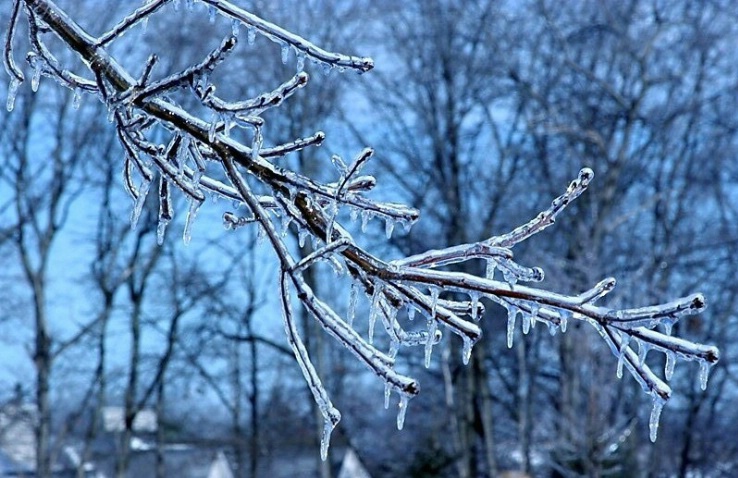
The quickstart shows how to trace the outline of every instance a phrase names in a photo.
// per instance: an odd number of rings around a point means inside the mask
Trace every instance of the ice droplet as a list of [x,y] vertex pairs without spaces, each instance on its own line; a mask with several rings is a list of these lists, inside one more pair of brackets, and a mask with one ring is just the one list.
[[232,29],[232,33],[233,37],[238,37],[238,36],[240,32],[240,21],[236,19],[232,19],[231,25]]
[[657,438],[660,416],[665,403],[665,400],[656,392],[652,393],[653,399],[653,405],[649,421],[650,438],[651,442],[655,442]]
[[390,404],[390,400],[392,387],[390,383],[389,382],[385,382],[384,395],[384,409],[388,409]]
[[700,368],[699,377],[701,390],[706,390],[709,376],[710,368],[715,365],[705,360],[701,360],[700,363]]
[[298,244],[301,249],[305,246],[307,235],[308,237],[308,231],[305,229],[300,229],[298,233]]
[[12,112],[14,108],[15,102],[17,95],[21,82],[16,78],[12,76],[10,83],[8,87],[6,108],[8,112]]
[[351,285],[349,298],[348,313],[347,311],[348,325],[353,327],[353,323],[355,316],[356,308],[358,300],[358,287],[355,283]]
[[253,45],[255,41],[256,37],[256,29],[253,27],[249,27],[247,33],[247,39],[248,45]]
[[289,52],[290,50],[289,45],[285,44],[283,44],[281,48],[281,58],[282,64],[286,64],[288,60],[289,56]]
[[512,348],[513,345],[514,331],[516,319],[518,312],[517,308],[511,305],[508,305],[507,335],[507,344],[508,348]]
[[404,425],[405,418],[407,410],[409,399],[408,395],[404,394],[401,394],[398,411],[397,420],[397,426],[398,430],[402,430]]
[[670,380],[673,375],[676,361],[676,355],[671,351],[664,352],[666,356],[665,371],[665,376],[666,380]]
[[196,217],[200,207],[203,201],[200,201],[195,199],[191,199],[189,208],[188,212],[186,216],[184,229],[183,234],[183,241],[186,246],[191,242],[192,226]]

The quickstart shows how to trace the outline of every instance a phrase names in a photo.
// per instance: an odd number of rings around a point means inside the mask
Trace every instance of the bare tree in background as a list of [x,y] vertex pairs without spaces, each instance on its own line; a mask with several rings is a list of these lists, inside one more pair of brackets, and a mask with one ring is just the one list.
[[[388,237],[398,223],[410,226],[418,219],[418,211],[403,205],[372,200],[366,194],[376,185],[373,177],[359,175],[374,151],[366,148],[350,160],[332,156],[334,180],[322,182],[280,165],[280,157],[318,144],[324,135],[318,133],[286,143],[267,144],[262,134],[266,111],[280,105],[309,81],[303,70],[306,60],[318,63],[329,69],[369,71],[373,60],[329,52],[224,0],[185,2],[153,0],[138,8],[109,31],[93,37],[50,0],[19,0],[14,2],[4,58],[11,79],[7,106],[12,110],[15,93],[25,76],[13,59],[14,32],[22,11],[30,26],[32,87],[36,90],[41,75],[51,77],[77,94],[93,94],[105,104],[124,151],[124,183],[134,201],[132,222],[135,227],[150,190],[158,189],[158,233],[161,238],[172,218],[173,194],[179,191],[189,203],[183,241],[191,241],[192,223],[207,195],[217,195],[238,203],[247,213],[225,211],[223,218],[226,228],[257,227],[273,250],[280,267],[279,294],[287,338],[325,420],[321,456],[326,458],[330,435],[340,418],[309,358],[296,323],[293,306],[303,307],[331,335],[385,383],[387,406],[393,391],[399,395],[398,428],[402,428],[409,400],[419,392],[418,381],[395,370],[399,349],[423,347],[426,365],[430,364],[433,348],[441,338],[442,329],[460,336],[462,361],[468,361],[481,332],[476,320],[484,310],[480,298],[499,304],[508,311],[508,342],[511,346],[516,323],[519,319],[525,333],[536,322],[564,332],[571,321],[588,323],[597,330],[618,361],[654,400],[650,423],[651,439],[655,441],[661,409],[671,395],[671,389],[635,351],[657,350],[665,355],[667,379],[677,359],[698,361],[702,386],[706,387],[709,367],[718,361],[718,349],[672,336],[671,327],[680,317],[702,311],[706,303],[699,293],[659,305],[637,308],[611,308],[595,304],[614,288],[614,279],[604,279],[580,294],[566,295],[523,284],[542,281],[544,271],[515,263],[511,248],[552,225],[558,215],[587,188],[594,174],[587,168],[536,218],[508,233],[479,241],[450,246],[387,262],[358,245],[342,224],[346,214],[384,220]],[[130,72],[109,53],[117,39],[142,23],[156,20],[156,13],[165,8],[193,8],[193,15],[229,18],[233,31],[200,62],[163,78],[156,74],[157,57],[151,56],[140,71]],[[257,34],[279,43],[283,61],[296,62],[298,73],[273,90],[245,100],[221,98],[217,85],[226,82],[218,73],[243,36],[247,45]],[[305,271],[324,260],[336,268],[349,291],[349,311],[344,318],[336,314],[336,306],[317,296],[304,280]],[[289,226],[313,240],[317,247],[311,255],[297,261],[283,237]],[[52,54],[49,32],[81,57],[85,66],[71,71]],[[367,338],[354,329],[354,307],[358,295],[367,295],[370,305]],[[477,260],[486,266],[480,274],[447,270],[447,266]],[[386,354],[373,345],[375,325],[380,324],[392,344]],[[410,331],[403,315],[419,313],[426,318],[425,327]]]

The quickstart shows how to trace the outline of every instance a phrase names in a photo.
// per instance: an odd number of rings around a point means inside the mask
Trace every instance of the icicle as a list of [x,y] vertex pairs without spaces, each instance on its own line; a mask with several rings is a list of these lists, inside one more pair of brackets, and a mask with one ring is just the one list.
[[283,44],[281,48],[281,58],[282,64],[287,64],[287,62],[289,57],[289,53],[290,49],[288,44]]
[[407,408],[409,401],[409,396],[405,394],[401,394],[397,418],[397,426],[398,430],[402,430],[404,424]]
[[215,7],[210,6],[208,9],[208,13],[209,21],[211,24],[215,22],[216,15],[217,11]]
[[144,36],[147,30],[149,19],[149,17],[147,16],[143,18],[144,19],[140,22],[141,28],[141,36]]
[[261,246],[264,242],[265,236],[266,236],[266,232],[264,228],[261,224],[258,224],[257,229],[257,233],[256,244]]
[[513,344],[514,332],[516,318],[518,311],[516,307],[511,305],[506,306],[508,310],[507,331],[507,344],[508,348],[512,348]]
[[256,37],[256,29],[253,27],[249,27],[247,33],[247,39],[248,45],[253,45],[255,41]]
[[219,117],[218,113],[213,112],[209,126],[208,133],[208,140],[210,143],[214,142],[217,129],[217,125]]
[[413,321],[415,316],[416,311],[414,307],[411,305],[409,305],[407,309],[407,312],[408,320]]
[[236,19],[232,19],[231,25],[232,29],[232,33],[233,37],[238,37],[238,36],[240,32],[240,21]]
[[557,327],[556,324],[551,321],[547,321],[549,322],[546,322],[548,329],[549,333],[551,336],[555,336],[557,331]]
[[306,229],[300,229],[298,233],[298,244],[300,248],[304,248],[306,241],[306,237],[307,237],[309,233]]
[[464,365],[468,365],[471,356],[473,344],[470,338],[466,336],[463,336],[462,359]]
[[252,148],[251,155],[251,160],[257,161],[263,144],[263,136],[262,131],[260,126],[256,126],[255,129],[251,147]]
[[662,321],[664,328],[664,330],[666,335],[671,335],[674,323],[674,320],[666,319]]
[[296,68],[298,74],[304,70],[305,62],[305,56],[302,52],[298,52],[297,55],[297,59]]
[[701,390],[706,390],[709,376],[710,368],[715,365],[705,360],[700,360],[700,368],[699,377]]
[[623,374],[623,367],[627,352],[628,344],[629,346],[630,336],[628,335],[621,335],[621,342],[619,350],[618,359],[617,369],[616,374],[618,379],[621,379]]
[[333,67],[333,65],[329,63],[323,63],[323,72],[326,77],[329,76],[332,71]]
[[653,400],[653,406],[650,417],[649,422],[650,438],[651,442],[655,442],[657,438],[660,416],[665,403],[665,401],[658,393],[652,392]]
[[361,226],[361,231],[362,233],[366,232],[367,227],[368,223],[371,218],[371,214],[368,210],[363,210],[361,214],[362,221]]
[[150,188],[150,181],[144,180],[139,189],[138,196],[135,201],[134,207],[131,214],[131,229],[135,230],[140,216],[142,212],[147,194]]
[[646,358],[648,353],[650,349],[650,345],[642,341],[638,341],[639,346],[638,355],[639,363],[641,366],[645,364]]
[[183,234],[183,241],[185,245],[189,244],[191,240],[192,226],[199,210],[200,206],[202,205],[202,201],[191,199],[190,202],[190,206],[186,217],[184,229]]
[[398,341],[393,339],[392,339],[390,343],[390,348],[388,354],[390,358],[394,360],[396,357],[399,350],[400,345]]
[[12,76],[10,83],[8,87],[6,108],[8,112],[12,112],[14,108],[15,102],[19,88],[21,84],[19,80]]
[[389,217],[388,216],[385,220],[385,233],[387,240],[391,239],[395,224],[393,219]]
[[424,351],[424,363],[426,368],[430,367],[432,351],[434,345],[434,341],[437,328],[437,322],[433,316],[428,319],[428,327],[427,332],[428,336],[425,344]]
[[34,69],[31,84],[31,88],[34,93],[38,91],[39,86],[42,72],[42,67],[39,60],[34,61]]
[[486,267],[485,277],[488,279],[493,280],[496,267],[496,264],[494,260],[487,260]]
[[375,326],[378,314],[380,313],[380,308],[381,292],[381,286],[375,284],[374,291],[372,298],[372,302],[370,306],[369,325],[369,329],[368,333],[369,339],[369,343],[373,345],[373,339]]
[[166,228],[170,221],[161,217],[160,216],[157,228],[157,243],[160,247],[163,244],[165,235]]
[[320,449],[321,458],[324,462],[327,459],[329,446],[330,446],[330,437],[335,426],[329,419],[325,419],[323,431],[321,439],[321,451]]
[[480,295],[477,291],[473,291],[468,295],[470,295],[471,305],[471,316],[472,320],[477,321],[479,320],[478,313],[479,301]]
[[79,88],[74,88],[73,95],[72,105],[74,110],[78,110],[80,108],[81,104],[81,93]]
[[522,331],[525,336],[529,333],[531,324],[531,317],[529,313],[524,311],[521,311],[522,323]]
[[561,310],[559,316],[560,314],[560,328],[562,333],[566,333],[567,329],[568,322],[572,315],[571,311],[565,310]]
[[289,227],[292,221],[292,217],[290,216],[286,213],[284,213],[281,218],[281,237],[284,237],[283,238],[287,236],[289,231]]
[[359,215],[359,209],[357,208],[353,208],[353,206],[350,210],[350,219],[353,223],[354,222],[358,219]]
[[391,393],[392,387],[390,383],[391,382],[385,382],[384,395],[384,407],[385,409],[389,409]]
[[530,302],[530,311],[529,316],[532,328],[535,328],[536,324],[538,321],[538,316],[540,308],[540,305],[536,302]]
[[666,356],[665,371],[665,376],[666,380],[670,380],[673,375],[674,370],[676,361],[676,355],[671,351],[664,352]]

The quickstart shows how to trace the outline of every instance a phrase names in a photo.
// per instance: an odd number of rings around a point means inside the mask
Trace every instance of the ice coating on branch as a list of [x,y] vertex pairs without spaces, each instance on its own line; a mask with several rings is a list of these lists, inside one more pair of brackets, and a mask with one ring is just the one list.
[[652,408],[649,420],[649,434],[651,442],[655,442],[657,438],[658,431],[660,418],[662,410],[666,402],[658,393],[654,392],[652,393],[653,403]]
[[19,88],[22,82],[14,77],[11,78],[8,88],[7,97],[6,108],[8,112],[12,112],[14,108],[15,102]]

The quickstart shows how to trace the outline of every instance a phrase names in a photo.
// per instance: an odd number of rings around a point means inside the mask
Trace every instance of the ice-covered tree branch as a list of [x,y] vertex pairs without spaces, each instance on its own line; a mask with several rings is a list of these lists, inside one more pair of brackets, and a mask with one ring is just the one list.
[[[417,380],[394,371],[399,348],[423,346],[426,367],[430,365],[433,349],[445,329],[459,336],[463,343],[463,359],[466,363],[482,332],[477,323],[484,311],[483,298],[507,309],[507,344],[512,346],[516,323],[520,320],[524,334],[541,322],[553,333],[566,330],[570,320],[586,321],[598,331],[615,356],[618,377],[624,366],[654,400],[650,436],[655,441],[659,414],[672,389],[644,361],[650,349],[666,355],[665,380],[670,378],[677,359],[699,362],[702,388],[706,386],[709,368],[719,360],[718,349],[671,336],[671,326],[684,315],[700,313],[706,305],[700,294],[649,307],[613,309],[597,304],[615,287],[615,279],[606,279],[581,294],[567,295],[524,284],[543,281],[543,269],[517,263],[511,248],[552,225],[560,213],[587,189],[595,174],[587,167],[550,206],[529,222],[505,234],[474,243],[457,245],[387,262],[358,245],[341,221],[343,210],[364,227],[370,219],[383,219],[388,238],[398,222],[409,228],[419,218],[419,211],[401,204],[377,201],[366,195],[377,184],[373,177],[359,175],[375,152],[367,147],[348,162],[336,155],[326,161],[336,179],[325,183],[280,165],[274,161],[293,152],[320,145],[326,136],[321,132],[282,144],[264,146],[263,112],[282,105],[310,81],[303,65],[307,59],[331,68],[370,71],[372,59],[329,52],[224,0],[186,1],[193,14],[200,14],[197,4],[205,5],[209,16],[220,15],[232,22],[232,33],[198,63],[156,80],[156,56],[150,56],[141,72],[126,71],[107,50],[123,33],[148,20],[161,8],[182,8],[177,0],[150,0],[99,37],[91,36],[50,0],[17,0],[13,5],[4,49],[4,62],[10,78],[8,110],[13,110],[15,94],[25,76],[14,60],[14,35],[23,10],[28,20],[31,52],[27,55],[34,91],[43,75],[74,91],[76,96],[90,92],[106,105],[123,150],[123,183],[133,201],[131,221],[134,228],[152,186],[158,187],[160,241],[174,215],[173,191],[179,191],[189,202],[183,237],[189,243],[195,218],[208,194],[228,198],[249,211],[245,216],[229,210],[222,216],[225,228],[257,227],[268,241],[280,265],[280,294],[287,339],[325,419],[322,455],[326,457],[330,433],[340,419],[312,363],[294,322],[293,301],[303,308],[334,338],[386,384],[386,405],[393,390],[400,397],[397,425],[401,429],[409,400],[419,392]],[[212,73],[237,50],[240,27],[246,29],[248,44],[259,34],[281,45],[283,62],[295,51],[298,73],[273,89],[254,97],[230,101],[217,95]],[[302,274],[322,261],[350,278],[349,309],[343,317],[309,287]],[[72,73],[57,61],[44,39],[51,31],[79,56],[88,71]],[[366,337],[353,327],[358,297],[366,294],[370,305]],[[301,244],[310,237],[316,250],[304,259],[296,258],[286,234],[291,227]],[[445,269],[448,265],[477,260],[486,264],[486,273],[480,276]],[[387,353],[375,346],[375,327],[378,319],[389,340]],[[425,317],[425,326],[411,331],[410,319],[417,313]],[[197,109],[184,109],[180,97],[198,103]]]

